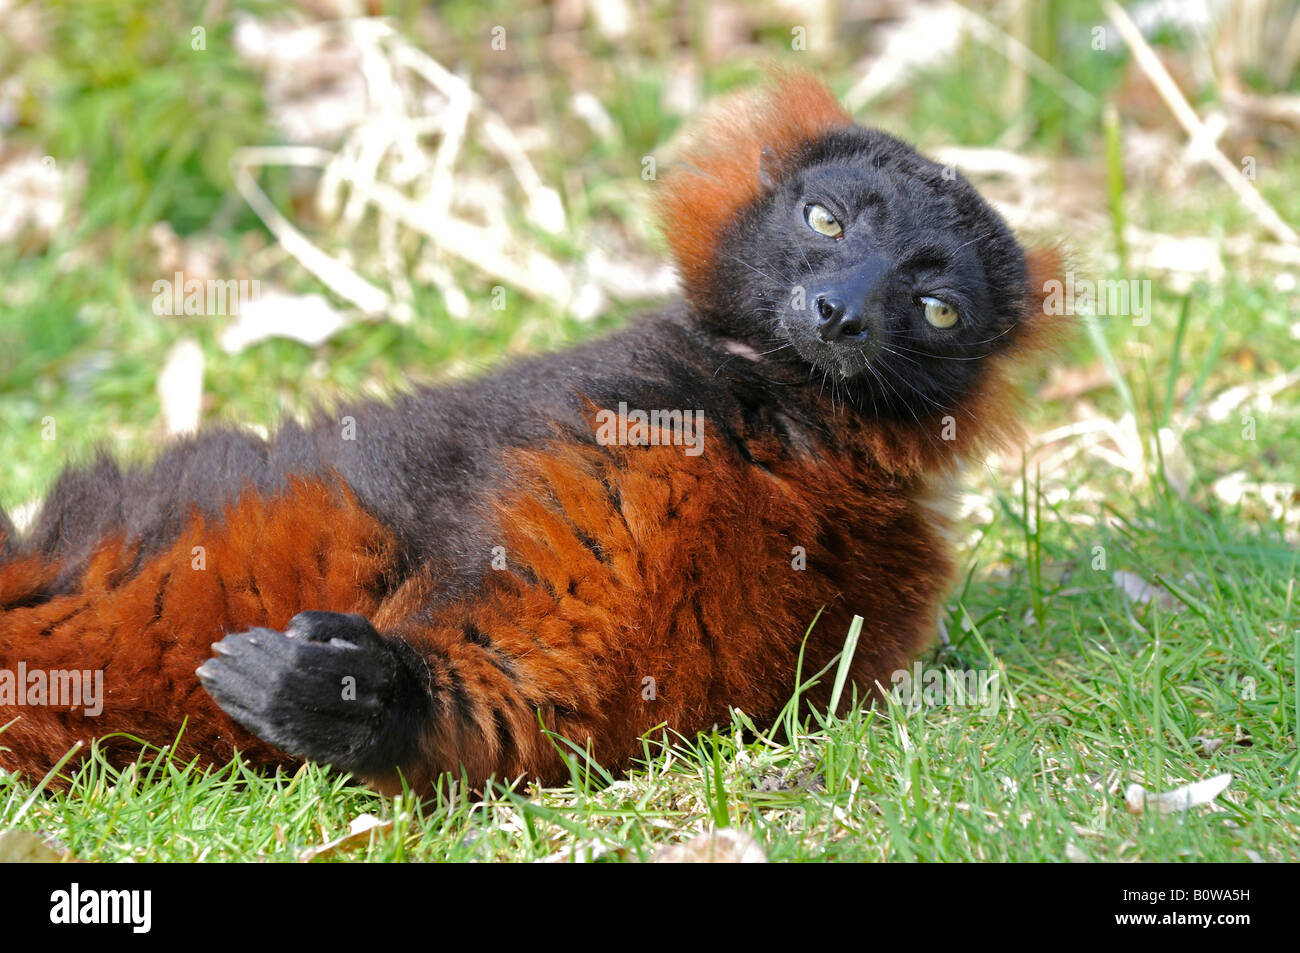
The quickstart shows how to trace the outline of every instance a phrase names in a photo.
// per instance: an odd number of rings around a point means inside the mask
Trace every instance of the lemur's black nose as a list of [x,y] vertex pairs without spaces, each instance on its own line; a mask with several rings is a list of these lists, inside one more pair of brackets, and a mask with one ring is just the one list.
[[885,254],[871,254],[849,267],[824,277],[811,298],[812,304],[805,326],[809,331],[814,324],[818,338],[827,343],[841,343],[853,347],[865,345],[875,335],[874,316],[881,314],[883,297],[887,294],[891,262]]
[[854,337],[861,334],[865,328],[865,321],[859,307],[846,307],[842,299],[837,295],[822,294],[817,297],[816,301],[818,333],[823,341],[830,342],[847,337]]

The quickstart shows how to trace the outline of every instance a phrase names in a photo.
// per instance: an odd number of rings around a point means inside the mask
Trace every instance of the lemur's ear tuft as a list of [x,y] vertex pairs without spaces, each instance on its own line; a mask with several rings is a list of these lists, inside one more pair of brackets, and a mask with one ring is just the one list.
[[1026,293],[1016,337],[1018,348],[1031,350],[1052,348],[1066,338],[1076,325],[1074,316],[1063,312],[1057,299],[1064,280],[1065,256],[1059,248],[1050,245],[1030,248],[1026,254]]
[[781,179],[804,146],[832,129],[850,126],[853,121],[823,82],[808,74],[796,71],[774,71],[767,86],[721,102],[694,128],[681,151],[680,165],[665,177],[659,201],[659,217],[689,298],[697,302],[709,293],[715,253],[724,232],[743,208]]
[[1047,286],[1050,281],[1063,279],[1064,260],[1062,252],[1054,246],[1036,246],[1029,249],[1026,254],[1026,260],[1029,289],[1030,308],[1034,311],[1040,311],[1050,290]]

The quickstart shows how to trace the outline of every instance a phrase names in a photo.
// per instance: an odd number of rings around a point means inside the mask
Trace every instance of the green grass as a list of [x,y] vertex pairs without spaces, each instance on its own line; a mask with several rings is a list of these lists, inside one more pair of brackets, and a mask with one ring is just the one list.
[[[1300,482],[1300,388],[1249,401],[1217,420],[1205,411],[1214,396],[1300,366],[1300,343],[1293,332],[1300,296],[1277,281],[1278,268],[1250,254],[1226,262],[1227,277],[1179,291],[1156,275],[1116,273],[1108,277],[1152,277],[1155,305],[1150,326],[1103,318],[1058,357],[1067,369],[1113,368],[1119,377],[1072,398],[1036,404],[1028,422],[1034,433],[1065,423],[1080,402],[1096,417],[1131,417],[1146,460],[1131,471],[1086,451],[1040,474],[1035,461],[971,470],[964,489],[984,505],[963,523],[962,571],[943,612],[952,644],[921,659],[926,668],[999,673],[997,710],[951,704],[908,710],[897,704],[796,724],[791,708],[775,727],[739,715],[702,738],[646,738],[644,762],[623,779],[575,757],[571,785],[540,791],[514,785],[473,796],[449,779],[431,802],[382,797],[318,766],[268,778],[235,765],[205,771],[160,755],[119,773],[95,758],[57,791],[0,776],[0,826],[43,832],[82,860],[299,860],[302,851],[342,836],[363,812],[393,822],[332,857],[350,860],[536,860],[565,852],[634,861],[693,833],[724,825],[749,829],[773,860],[1295,860],[1300,842],[1297,527],[1253,497],[1231,506],[1215,493],[1215,481],[1234,472],[1293,487]],[[258,92],[222,51],[227,29],[213,23],[201,74],[185,46],[146,44],[136,59],[84,41],[28,61],[0,46],[0,66],[40,73],[50,92],[29,102],[18,133],[33,145],[98,170],[79,227],[46,247],[0,250],[0,504],[9,509],[38,497],[61,466],[100,445],[143,458],[161,438],[155,382],[163,354],[181,337],[196,337],[207,356],[204,417],[265,425],[341,393],[388,392],[406,382],[459,376],[516,352],[555,346],[624,321],[632,308],[614,305],[595,323],[579,323],[542,304],[515,307],[488,322],[452,320],[433,291],[417,287],[416,322],[354,325],[318,348],[271,340],[232,357],[216,345],[220,322],[153,316],[147,284],[155,276],[143,228],[162,218],[183,234],[207,226],[235,261],[267,239],[231,197],[223,166],[190,140],[158,140],[163,115],[115,111],[109,89],[129,99],[174,76],[206,85],[211,103],[241,103],[219,119],[218,153],[266,140]],[[1095,113],[1064,108],[1048,86],[1031,80],[1024,103],[1007,105],[1007,63],[974,45],[864,116],[925,146],[998,143],[1013,126],[1027,153],[1088,166],[1095,174],[1094,215],[1041,237],[1065,238],[1087,264],[1118,255],[1116,222],[1176,236],[1252,234],[1251,218],[1207,172],[1174,199],[1160,185],[1114,174],[1101,113],[1123,77],[1123,54],[1091,55],[1085,39],[1096,9],[1070,2],[1030,29],[1031,44],[1098,99]],[[535,77],[536,118],[553,136],[537,167],[563,193],[572,228],[550,244],[557,257],[580,257],[593,227],[614,228],[633,247],[656,247],[639,172],[642,155],[659,153],[683,118],[663,106],[669,40],[646,35],[630,54],[595,36],[585,40],[616,135],[597,142],[566,113],[576,83],[564,69],[544,69],[545,44],[521,26],[510,67]],[[1224,772],[1235,778],[1214,806],[1171,815],[1128,813],[1123,794],[1130,782],[1158,791]],[[1300,222],[1300,154],[1260,147],[1258,188],[1291,223]],[[484,22],[513,22],[507,9],[449,3],[445,22],[474,70],[496,68],[480,47]],[[703,87],[724,90],[757,75],[752,61],[708,64],[701,55]],[[93,139],[103,109],[133,151],[121,168],[111,165],[112,144]],[[1164,598],[1134,604],[1115,582],[1119,571],[1168,588]],[[838,49],[821,66],[841,92],[851,86],[850,54]],[[1178,428],[1187,466],[1155,452],[1158,429]],[[475,314],[486,314],[489,285],[465,275]],[[61,9],[63,28],[85,40],[76,6]],[[762,34],[775,55],[789,29],[776,22]],[[308,278],[282,270],[280,278],[301,290],[319,290]],[[44,417],[56,417],[58,439],[41,440]],[[1254,440],[1243,436],[1243,414],[1255,418]],[[166,8],[177,36],[186,14]],[[407,30],[416,19],[408,5],[397,12]],[[289,194],[271,177],[277,202]]]

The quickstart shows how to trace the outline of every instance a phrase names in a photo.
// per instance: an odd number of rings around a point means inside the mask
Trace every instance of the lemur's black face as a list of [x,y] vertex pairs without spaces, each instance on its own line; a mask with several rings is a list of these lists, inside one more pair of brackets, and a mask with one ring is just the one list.
[[717,264],[727,275],[720,285],[743,291],[727,304],[736,330],[768,360],[803,362],[814,386],[827,386],[860,398],[858,405],[911,414],[951,409],[968,393],[984,357],[1004,346],[1018,319],[1025,292],[1025,263],[1021,250],[1005,224],[960,176],[918,155],[906,145],[882,133],[856,128],[836,132],[811,145],[794,169],[777,180],[731,232]]

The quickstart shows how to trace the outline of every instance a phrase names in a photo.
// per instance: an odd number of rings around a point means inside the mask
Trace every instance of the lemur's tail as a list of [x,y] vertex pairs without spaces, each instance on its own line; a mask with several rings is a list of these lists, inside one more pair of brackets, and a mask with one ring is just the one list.
[[381,599],[382,579],[395,558],[391,536],[338,489],[317,481],[293,480],[285,492],[267,497],[249,491],[215,520],[195,512],[172,545],[142,561],[122,534],[104,536],[71,588],[58,579],[60,562],[40,553],[23,553],[10,520],[0,516],[0,767],[39,779],[77,743],[99,738],[101,749],[116,763],[128,763],[140,755],[140,740],[159,747],[176,744],[177,756],[224,764],[237,748],[249,762],[265,767],[295,760],[238,726],[205,692],[194,672],[227,633],[263,626],[282,628],[303,606],[342,612],[371,612]]

